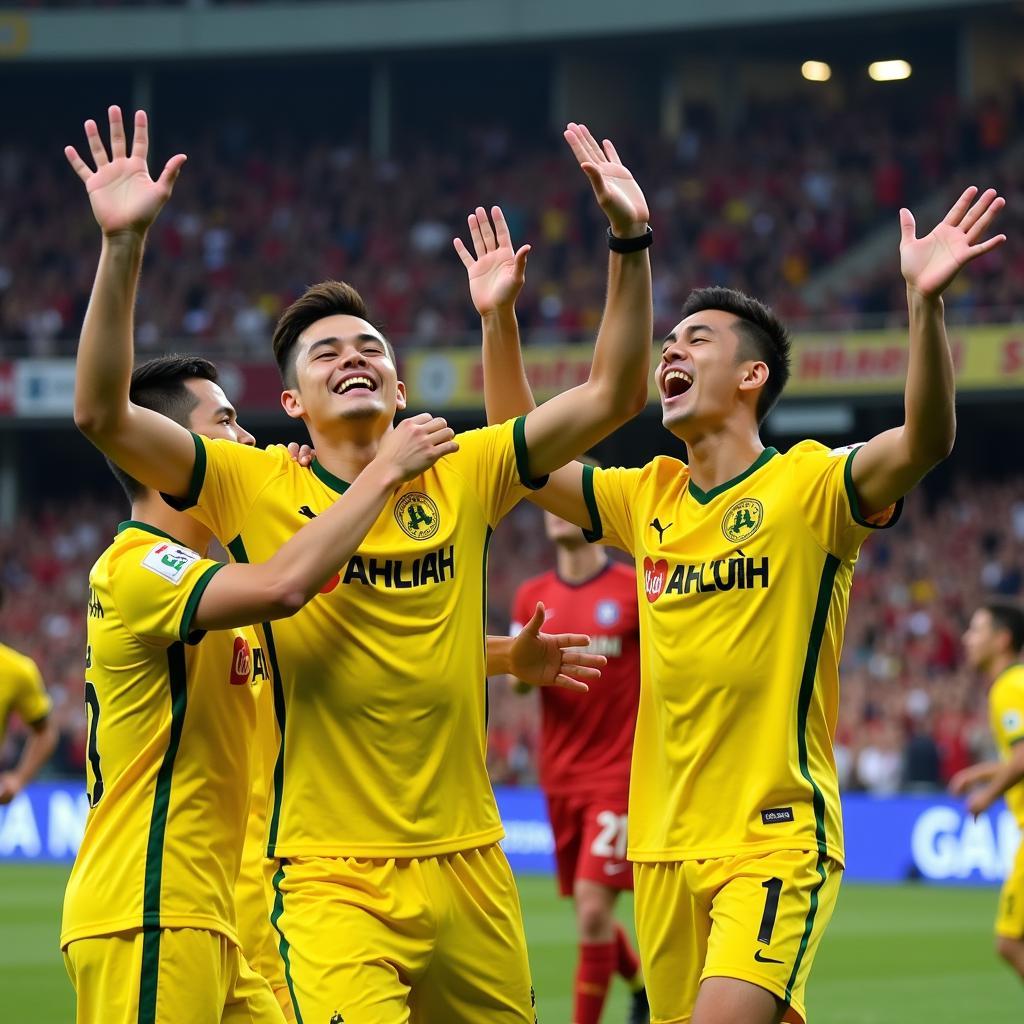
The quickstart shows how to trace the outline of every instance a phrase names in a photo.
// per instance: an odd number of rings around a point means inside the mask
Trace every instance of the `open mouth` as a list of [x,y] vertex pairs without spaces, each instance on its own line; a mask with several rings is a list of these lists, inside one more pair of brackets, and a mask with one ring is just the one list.
[[334,393],[340,395],[344,395],[357,390],[372,392],[376,391],[376,385],[370,377],[363,375],[353,375],[342,380],[334,389]]
[[689,373],[683,370],[674,369],[665,373],[662,384],[665,398],[675,398],[684,394],[692,387],[693,379]]

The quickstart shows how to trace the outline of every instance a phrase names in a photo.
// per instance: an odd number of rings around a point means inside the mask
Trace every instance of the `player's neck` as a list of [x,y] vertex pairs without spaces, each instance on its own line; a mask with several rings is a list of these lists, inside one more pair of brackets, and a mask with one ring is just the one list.
[[683,439],[687,447],[689,473],[693,483],[704,492],[708,492],[744,473],[756,460],[765,449],[756,429],[734,422],[711,429],[705,429]]
[[359,431],[351,434],[330,437],[312,435],[316,454],[317,461],[330,473],[349,484],[370,464],[377,455],[382,438],[380,434]]
[[131,503],[131,520],[148,525],[172,537],[181,544],[204,556],[208,550],[213,537],[210,531],[197,520],[185,513],[176,511],[169,506],[154,492],[147,492]]
[[1021,658],[1017,655],[1007,653],[993,659],[988,668],[987,675],[992,683],[1001,676],[1005,671],[1021,662]]
[[580,584],[598,575],[608,563],[608,555],[603,549],[589,544],[570,546],[556,545],[556,570],[560,579],[570,584]]

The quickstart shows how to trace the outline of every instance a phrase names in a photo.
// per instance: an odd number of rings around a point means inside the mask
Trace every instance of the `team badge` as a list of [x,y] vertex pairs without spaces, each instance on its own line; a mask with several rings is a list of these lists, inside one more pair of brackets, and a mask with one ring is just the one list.
[[439,530],[439,514],[437,506],[431,498],[420,492],[412,492],[402,496],[395,508],[395,517],[402,530],[413,539],[420,541],[430,540]]
[[620,619],[620,607],[617,601],[607,599],[599,601],[595,610],[595,618],[598,624],[608,627],[613,625]]
[[1014,734],[1020,731],[1022,723],[1022,717],[1020,712],[1016,710],[1007,710],[1002,717],[1002,724],[1004,731],[1008,734]]
[[747,498],[739,501],[729,508],[722,521],[722,530],[724,535],[730,542],[737,543],[745,542],[760,528],[764,515],[762,503],[758,499]]

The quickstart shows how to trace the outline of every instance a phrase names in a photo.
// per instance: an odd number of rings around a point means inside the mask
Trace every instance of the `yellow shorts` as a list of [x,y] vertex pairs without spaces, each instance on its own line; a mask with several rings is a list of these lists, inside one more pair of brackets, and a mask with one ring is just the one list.
[[1013,865],[1005,880],[1000,895],[995,931],[997,936],[1019,940],[1024,938],[1024,842],[1017,851]]
[[74,940],[64,950],[64,962],[77,996],[76,1024],[272,1024],[283,1024],[285,1017],[268,983],[250,968],[236,945],[221,934],[207,930],[186,928],[122,932],[107,936]]
[[497,843],[486,848],[421,859],[305,858],[282,860],[274,879],[276,896],[272,922],[281,935],[280,946],[298,1020],[320,1024],[354,1021],[363,1024],[535,1024],[532,987],[518,895],[508,863]]
[[835,907],[842,871],[840,865],[813,852],[781,851],[696,861],[635,864],[635,912],[638,938],[651,1012],[651,1024],[685,1024],[689,1022],[701,982],[708,977],[735,977],[767,989],[790,1007],[785,1021],[806,1021],[804,993],[814,954]]

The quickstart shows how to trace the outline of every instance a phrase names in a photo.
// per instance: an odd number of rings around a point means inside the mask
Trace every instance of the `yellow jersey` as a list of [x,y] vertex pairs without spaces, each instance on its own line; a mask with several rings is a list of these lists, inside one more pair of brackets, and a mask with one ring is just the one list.
[[52,705],[38,668],[32,659],[5,645],[0,643],[0,747],[4,742],[7,725],[12,714],[17,713],[25,724],[37,723],[51,712]]
[[188,927],[217,931],[238,943],[233,899],[249,805],[251,749],[255,734],[257,688],[268,678],[268,664],[254,630],[193,631],[192,621],[203,591],[224,563],[205,558],[147,524],[127,521],[90,571],[85,693],[88,714],[87,779],[90,811],[65,896],[61,944],[124,930]]
[[[1000,758],[1008,759],[1012,747],[1018,743],[1024,741],[1024,665],[1019,664],[1010,667],[1000,674],[994,682],[989,693],[990,724]],[[1004,795],[1005,802],[1021,828],[1024,829],[1024,781],[1010,788]]]
[[[768,447],[743,474],[705,493],[691,481],[685,463],[661,456],[640,469],[584,469],[583,488],[593,521],[589,537],[624,548],[636,558],[641,626],[641,695],[631,772],[628,855],[633,861],[652,862],[725,857],[748,851],[813,850],[843,862],[842,822],[833,747],[838,701],[838,669],[852,576],[860,545],[875,524],[860,516],[850,470],[856,447],[833,451],[807,440],[783,455]],[[893,525],[899,507],[876,518],[879,524]]]
[[[485,633],[487,548],[493,528],[526,491],[517,466],[526,459],[523,419],[458,435],[459,450],[396,490],[354,556],[316,598],[292,617],[262,626],[275,680],[275,709],[282,741],[275,766],[268,827],[268,856],[426,857],[479,847],[501,839],[503,831],[486,770],[486,662]],[[237,561],[262,561],[270,557],[307,521],[330,506],[349,486],[318,463],[303,469],[282,448],[268,451],[195,436],[196,460],[190,495],[170,503],[190,511],[211,529]]]

